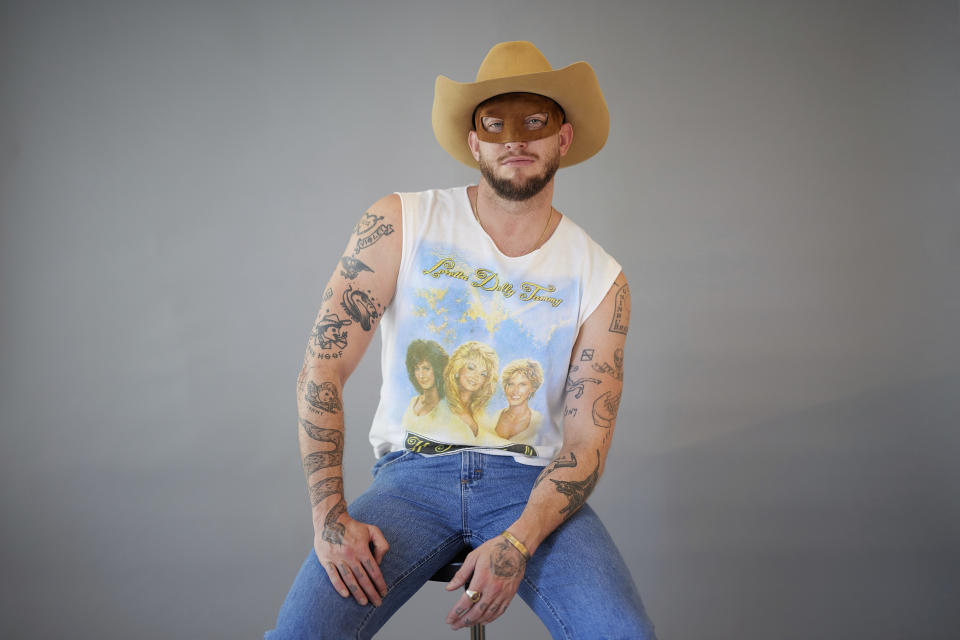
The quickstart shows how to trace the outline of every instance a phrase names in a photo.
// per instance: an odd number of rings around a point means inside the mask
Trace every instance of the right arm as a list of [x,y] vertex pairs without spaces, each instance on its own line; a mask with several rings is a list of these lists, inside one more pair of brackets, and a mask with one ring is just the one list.
[[347,512],[342,479],[342,463],[344,444],[343,385],[365,352],[382,314],[393,298],[400,264],[402,240],[400,197],[394,194],[378,201],[362,217],[354,228],[346,249],[324,291],[322,304],[308,342],[303,366],[297,381],[298,433],[303,465],[309,489],[315,534],[314,549],[332,584],[343,597],[353,596],[361,606],[369,600],[378,606],[387,589],[378,565],[389,547],[379,528],[352,519]]

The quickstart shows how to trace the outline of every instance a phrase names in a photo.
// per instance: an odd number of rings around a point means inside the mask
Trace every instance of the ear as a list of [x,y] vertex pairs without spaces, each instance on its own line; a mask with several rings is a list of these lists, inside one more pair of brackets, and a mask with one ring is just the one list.
[[469,130],[467,138],[467,142],[470,149],[475,160],[479,162],[479,138],[478,138],[475,130]]
[[560,140],[560,150],[561,156],[566,155],[573,141],[573,128],[571,123],[566,122],[561,125],[559,132]]

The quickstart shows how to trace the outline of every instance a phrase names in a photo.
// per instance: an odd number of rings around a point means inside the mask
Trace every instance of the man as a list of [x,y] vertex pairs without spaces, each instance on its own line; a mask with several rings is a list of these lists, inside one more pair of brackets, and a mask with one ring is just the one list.
[[[555,71],[529,42],[507,42],[491,48],[472,84],[437,77],[433,115],[435,137],[451,155],[482,172],[477,186],[388,196],[375,203],[357,224],[323,297],[298,383],[299,436],[313,509],[315,542],[268,637],[370,638],[429,577],[464,548],[473,548],[447,589],[466,587],[445,620],[455,629],[496,620],[518,592],[557,638],[653,638],[653,630],[624,562],[586,499],[602,474],[616,419],[622,385],[623,351],[630,313],[629,288],[617,262],[552,205],[555,170],[588,159],[605,144],[610,118],[592,68],[583,61]],[[383,387],[370,436],[377,458],[372,486],[348,507],[345,503],[341,471],[344,436],[342,388],[382,321]],[[519,359],[543,376],[534,395],[527,378],[500,387],[505,365]],[[499,422],[509,407],[508,424]]]

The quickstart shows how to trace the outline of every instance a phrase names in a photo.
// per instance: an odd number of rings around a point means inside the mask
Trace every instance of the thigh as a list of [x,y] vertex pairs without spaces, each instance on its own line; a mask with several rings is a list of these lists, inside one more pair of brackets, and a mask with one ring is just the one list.
[[601,521],[589,505],[585,505],[545,540],[530,560],[518,593],[549,629],[553,638],[655,639],[653,626],[647,615],[628,568]]
[[376,471],[376,479],[368,490],[348,506],[348,512],[354,519],[378,526],[391,546],[379,566],[389,589],[380,607],[358,605],[353,598],[344,598],[336,592],[312,549],[308,554],[281,608],[276,629],[267,633],[266,638],[270,640],[301,638],[370,638],[404,602],[408,600],[437,570],[448,562],[463,546],[462,534],[457,526],[459,509],[451,509],[449,496],[437,491],[424,495],[406,477],[412,473],[423,480],[424,472],[405,468],[411,460],[396,459]]
[[[554,638],[654,639],[653,625],[647,616],[629,570],[603,524],[589,505],[585,505],[543,541],[527,565],[518,593],[545,624]],[[480,525],[472,530],[471,543],[475,546],[498,535],[518,518],[526,505],[533,484],[541,468],[514,463],[511,458],[487,456],[483,463],[490,473],[471,495],[471,520]]]

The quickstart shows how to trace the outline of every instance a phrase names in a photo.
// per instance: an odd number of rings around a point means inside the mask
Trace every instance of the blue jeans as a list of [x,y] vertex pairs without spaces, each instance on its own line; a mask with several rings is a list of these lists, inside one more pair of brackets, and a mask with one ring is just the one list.
[[[520,464],[508,456],[497,456],[471,451],[441,456],[427,456],[407,451],[387,453],[373,466],[374,483],[347,508],[353,519],[379,526],[390,545],[380,567],[389,590],[380,607],[358,605],[354,599],[340,597],[311,549],[280,611],[275,629],[266,633],[266,640],[313,638],[371,638],[428,579],[465,547],[476,547],[500,533],[519,517],[541,467]],[[654,639],[654,631],[625,563],[598,517],[587,504],[545,539],[528,563],[517,593],[541,619],[554,638],[581,639]],[[438,628],[445,624],[442,618],[437,619]]]

